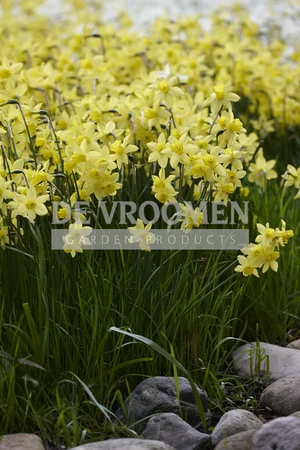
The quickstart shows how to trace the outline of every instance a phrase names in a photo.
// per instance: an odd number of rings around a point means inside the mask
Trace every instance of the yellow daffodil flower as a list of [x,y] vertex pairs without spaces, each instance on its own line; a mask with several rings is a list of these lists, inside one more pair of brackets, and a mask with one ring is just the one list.
[[132,242],[135,243],[139,243],[139,246],[141,250],[145,251],[150,252],[150,245],[154,243],[155,243],[156,239],[155,235],[148,230],[150,230],[152,226],[151,222],[149,223],[145,226],[141,219],[138,218],[135,226],[131,227],[127,227],[130,232],[132,236]]

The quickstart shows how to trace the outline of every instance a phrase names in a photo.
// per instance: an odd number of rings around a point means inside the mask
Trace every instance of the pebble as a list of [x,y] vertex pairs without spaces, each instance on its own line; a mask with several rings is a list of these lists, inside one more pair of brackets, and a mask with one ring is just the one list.
[[217,424],[213,431],[211,436],[212,440],[212,445],[215,446],[224,439],[241,432],[252,430],[258,430],[263,424],[259,418],[252,413],[246,410],[240,409],[235,409],[227,412],[222,416],[220,420]]
[[177,450],[203,450],[210,446],[211,442],[211,436],[197,431],[177,415],[172,413],[165,413],[151,418],[148,422],[146,427],[141,436],[146,439],[153,439],[162,441],[172,446]]
[[11,434],[5,435],[0,438],[0,450],[44,450],[44,446],[42,440],[37,436],[33,434],[17,433],[19,434]]
[[252,450],[253,446],[253,436],[257,431],[258,430],[255,429],[247,431],[238,433],[231,436],[220,441],[218,445],[216,446],[214,450]]
[[261,395],[260,400],[260,406],[269,408],[275,413],[281,416],[287,416],[300,410],[300,372],[299,374],[293,375],[281,378],[268,386],[264,390]]
[[298,340],[295,340],[291,342],[287,345],[287,348],[297,349],[300,350],[300,339],[296,339]]
[[171,446],[160,441],[137,439],[126,438],[124,439],[115,439],[98,442],[87,444],[81,445],[72,449],[73,450],[176,450]]
[[[168,412],[180,415],[180,410],[177,397],[174,377],[165,377],[159,376],[152,378],[148,378],[144,380],[135,388],[131,394],[124,402],[126,413],[120,408],[115,413],[123,423],[132,424],[143,420],[154,414]],[[178,377],[180,397],[180,404],[182,413],[186,420],[190,425],[195,426],[199,424],[201,420],[192,389],[188,380],[183,377]],[[201,399],[204,411],[207,411],[208,399],[206,392],[198,387],[197,390]],[[136,431],[141,432],[146,423],[140,425]]]
[[[234,368],[238,375],[248,378],[254,375],[271,380],[276,380],[294,374],[300,373],[300,354],[299,350],[279,346],[262,342],[260,342],[260,352],[256,352],[256,341],[248,344],[243,345],[233,352],[233,358]],[[259,359],[260,359],[260,373],[255,375],[254,371]],[[266,357],[268,354],[269,358],[269,371]]]
[[294,417],[280,417],[269,422],[263,425],[261,429],[253,436],[253,450],[300,450],[300,420]]

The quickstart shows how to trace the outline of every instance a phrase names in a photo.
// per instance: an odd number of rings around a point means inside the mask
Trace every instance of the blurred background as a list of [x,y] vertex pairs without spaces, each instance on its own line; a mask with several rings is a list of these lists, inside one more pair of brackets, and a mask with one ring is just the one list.
[[61,15],[71,5],[76,8],[80,8],[87,3],[99,4],[99,12],[102,8],[102,12],[106,20],[113,20],[121,10],[125,10],[133,20],[136,27],[142,29],[153,21],[153,19],[162,15],[167,11],[171,19],[179,16],[195,14],[196,13],[200,14],[200,20],[205,29],[209,29],[210,25],[209,17],[212,11],[219,9],[220,11],[229,6],[236,4],[242,5],[249,11],[252,18],[258,23],[267,27],[270,21],[275,20],[281,24],[284,36],[292,38],[298,33],[300,22],[300,0],[242,0],[238,2],[234,1],[214,0],[90,0],[48,0],[41,9],[52,15]]

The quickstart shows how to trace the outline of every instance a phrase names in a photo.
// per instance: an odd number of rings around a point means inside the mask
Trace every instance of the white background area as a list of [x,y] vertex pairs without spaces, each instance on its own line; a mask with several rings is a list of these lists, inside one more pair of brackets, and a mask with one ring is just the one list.
[[[152,22],[154,18],[162,15],[167,10],[171,18],[181,17],[195,13],[201,13],[201,21],[205,29],[209,29],[210,24],[209,17],[212,11],[225,5],[229,5],[234,2],[227,0],[135,0],[96,0],[103,5],[104,18],[108,20],[112,20],[120,9],[126,10],[132,18],[138,28],[142,29],[147,25]],[[243,0],[238,2],[244,6],[249,10],[251,18],[255,20],[258,24],[267,25],[272,19],[272,13],[275,17],[282,28],[284,36],[292,40],[299,34],[300,26],[300,0]],[[46,4],[42,9],[48,14],[58,17],[63,15],[65,0],[48,0]]]

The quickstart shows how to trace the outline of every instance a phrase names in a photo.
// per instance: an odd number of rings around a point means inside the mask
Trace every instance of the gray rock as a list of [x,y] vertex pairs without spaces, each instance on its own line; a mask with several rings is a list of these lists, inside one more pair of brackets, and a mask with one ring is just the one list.
[[296,374],[281,378],[268,386],[262,393],[260,399],[260,404],[262,407],[266,407],[270,408],[273,412],[281,416],[286,416],[300,410],[300,391],[299,387],[300,383],[300,374]]
[[172,446],[177,450],[203,450],[211,446],[211,436],[197,431],[183,420],[177,415],[173,413],[164,413],[157,416],[152,417],[148,422],[146,427],[141,436],[146,439],[153,439],[162,441]]
[[280,417],[280,418],[272,420],[264,425],[253,437],[253,450],[300,450],[300,420],[293,417]]
[[71,450],[176,450],[169,445],[159,441],[152,440],[134,439],[127,438],[125,439],[115,439],[92,443],[78,446]]
[[[125,423],[133,424],[151,415],[158,413],[171,412],[176,414],[180,414],[174,379],[174,377],[156,377],[149,378],[140,383],[124,403],[125,404],[127,419],[121,407],[116,411],[116,415]],[[180,405],[185,419],[190,425],[195,426],[201,422],[201,420],[191,387],[189,381],[183,377],[179,377]],[[198,387],[197,389],[201,399],[204,411],[207,411],[208,398],[206,393]],[[141,431],[143,426],[136,431]]]
[[20,434],[16,434],[4,435],[0,440],[0,450],[44,450],[44,446],[41,439],[37,436],[33,434],[18,433]]
[[224,439],[241,432],[252,430],[257,430],[263,425],[260,419],[252,413],[246,410],[239,409],[235,409],[225,413],[217,424],[212,433],[211,437],[213,446],[215,446]]
[[297,411],[293,413],[288,416],[299,418],[297,419],[300,419],[300,411]]
[[300,350],[300,339],[296,339],[298,340],[295,340],[291,342],[287,345],[287,348],[297,349]]
[[[254,375],[261,377],[268,377],[272,380],[276,380],[293,374],[300,373],[300,351],[293,349],[279,346],[262,342],[260,344],[260,351],[256,352],[256,341],[239,347],[233,354],[234,367],[239,376],[250,377]],[[257,364],[258,367],[260,361],[260,373],[254,373]],[[269,364],[269,372],[268,369],[267,360],[266,356],[268,356]],[[251,364],[253,369],[251,370]]]
[[252,450],[253,446],[253,438],[254,434],[258,431],[255,428],[254,430],[244,431],[246,432],[241,432],[224,439],[216,446],[214,450]]

